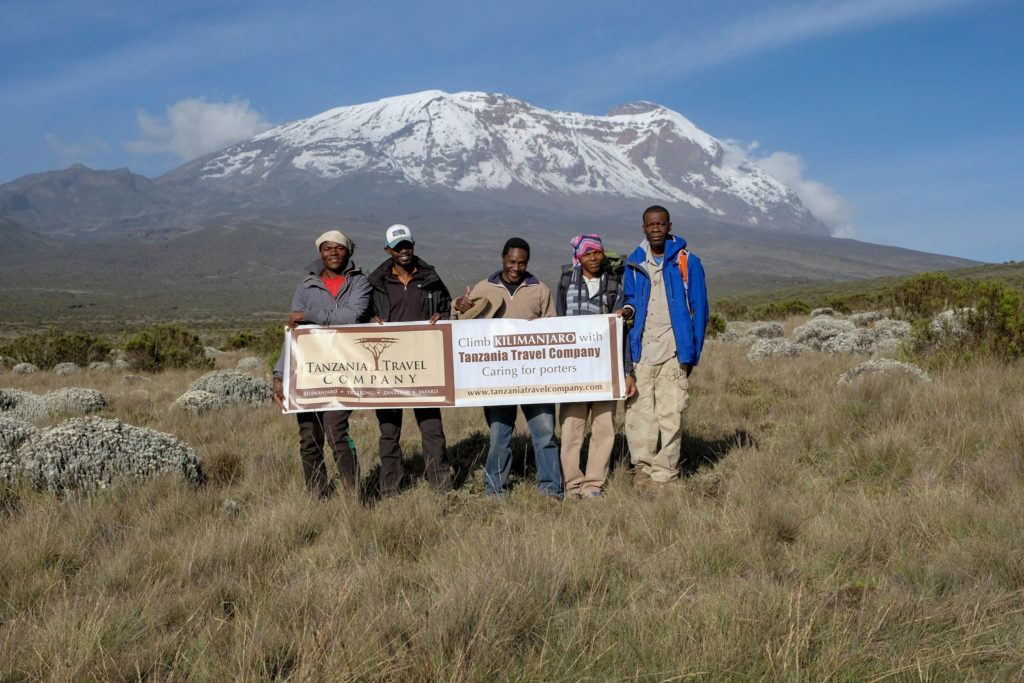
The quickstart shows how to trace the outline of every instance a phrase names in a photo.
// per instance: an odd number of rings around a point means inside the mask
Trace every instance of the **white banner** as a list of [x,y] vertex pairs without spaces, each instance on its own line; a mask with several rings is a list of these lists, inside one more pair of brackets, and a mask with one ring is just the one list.
[[284,385],[287,412],[388,407],[466,406],[611,400],[624,398],[625,386],[622,359],[622,323],[614,314],[536,319],[488,319],[418,323],[369,324],[331,327],[303,326],[287,333]]

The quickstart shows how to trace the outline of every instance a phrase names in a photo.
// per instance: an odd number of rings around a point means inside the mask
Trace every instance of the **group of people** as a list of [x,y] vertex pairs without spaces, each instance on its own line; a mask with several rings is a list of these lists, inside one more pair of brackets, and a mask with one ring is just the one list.
[[[507,240],[501,252],[501,268],[454,300],[433,267],[417,256],[411,228],[394,224],[385,231],[386,260],[367,276],[352,259],[356,244],[341,231],[327,231],[315,241],[320,257],[312,262],[295,293],[287,323],[290,329],[302,324],[337,325],[367,322],[436,322],[443,317],[466,319],[485,317],[532,320],[541,317],[615,314],[623,319],[630,333],[622,351],[626,377],[625,428],[636,486],[646,488],[665,485],[679,477],[683,416],[689,401],[688,380],[699,360],[709,313],[703,268],[699,259],[686,250],[686,241],[674,235],[668,209],[651,205],[642,215],[642,241],[622,264],[610,259],[598,235],[580,235],[571,240],[573,265],[561,276],[555,294],[529,271],[530,245],[518,236]],[[544,496],[600,499],[607,479],[614,440],[614,416],[618,400],[560,404],[561,449],[555,435],[555,404],[494,405],[483,408],[491,437],[485,468],[485,495],[507,496],[512,463],[511,443],[518,407],[524,412],[535,450],[538,491]],[[300,455],[308,492],[323,497],[332,491],[324,456],[325,439],[332,450],[342,484],[353,487],[358,483],[356,448],[348,433],[349,410],[298,413]],[[436,490],[447,491],[452,485],[440,408],[414,408],[422,439],[427,480]],[[395,496],[405,480],[400,440],[402,409],[378,409],[381,496]],[[274,370],[274,398],[283,409],[283,354]],[[584,470],[580,463],[588,415],[593,428]]]

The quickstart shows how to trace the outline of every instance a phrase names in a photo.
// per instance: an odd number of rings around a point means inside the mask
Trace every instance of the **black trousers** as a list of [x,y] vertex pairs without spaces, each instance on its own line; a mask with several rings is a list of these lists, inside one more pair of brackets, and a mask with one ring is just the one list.
[[[413,411],[421,433],[423,455],[426,467],[426,477],[429,483],[438,490],[446,491],[451,489],[451,475],[446,453],[446,442],[439,408],[417,408]],[[379,453],[381,462],[380,483],[381,494],[385,496],[392,495],[397,492],[405,475],[402,463],[402,453],[400,442],[403,412],[401,409],[377,409],[376,413],[380,427]]]
[[348,434],[348,422],[352,411],[297,412],[300,442],[300,454],[307,491],[315,495],[327,495],[330,491],[329,483],[324,454],[324,446],[325,438],[332,451],[342,485],[355,488],[358,481],[358,465],[355,446]]

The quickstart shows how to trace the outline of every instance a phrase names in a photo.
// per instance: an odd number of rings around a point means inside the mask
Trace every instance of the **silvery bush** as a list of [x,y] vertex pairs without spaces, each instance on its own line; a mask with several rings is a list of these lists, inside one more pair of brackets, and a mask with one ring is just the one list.
[[752,325],[746,333],[752,336],[763,339],[780,338],[785,336],[785,330],[781,324],[777,322],[763,322]]
[[17,374],[29,374],[34,373],[38,371],[38,367],[31,363],[20,363],[16,365],[12,368],[12,371]]
[[924,382],[931,382],[930,377],[921,369],[911,364],[889,359],[874,359],[862,363],[840,376],[837,384],[846,384],[866,374],[877,373],[902,373]]
[[228,405],[228,401],[222,396],[203,390],[189,390],[177,398],[172,404],[172,408],[185,412],[191,415],[199,415],[206,412],[220,409]]
[[88,368],[90,371],[103,372],[110,370],[112,364],[102,361],[94,361],[89,364]]
[[49,392],[41,398],[47,402],[52,414],[86,414],[102,410],[108,406],[107,398],[98,390],[86,388],[68,387]]
[[935,315],[929,323],[929,327],[933,332],[959,338],[965,337],[967,333],[966,323],[970,316],[975,312],[974,308],[965,307],[965,308],[952,309],[943,311]]
[[822,307],[811,310],[810,316],[813,318],[820,316],[834,316],[838,314],[833,308],[829,307]]
[[17,454],[22,444],[38,436],[40,432],[33,424],[17,419],[6,414],[0,414],[0,485],[12,484],[20,477],[20,470],[19,459]]
[[259,358],[250,356],[240,359],[235,367],[241,371],[250,373],[254,371],[262,369],[265,365],[264,361]]
[[798,343],[806,345],[817,350],[821,350],[824,343],[831,338],[847,332],[851,332],[856,328],[850,321],[834,319],[828,316],[818,316],[793,330],[794,340]]
[[847,319],[855,325],[859,327],[867,327],[886,316],[882,313],[877,311],[869,311],[867,312],[863,312],[851,314]]
[[154,430],[96,417],[84,417],[73,419],[43,431],[39,436],[24,443],[19,451],[22,470],[36,490],[46,489],[58,497],[75,490],[92,491],[109,488],[116,479],[143,480],[165,473],[180,473],[189,483],[200,483],[203,479],[199,459],[195,450],[171,435]]
[[45,399],[31,392],[10,388],[0,388],[0,413],[10,417],[33,422],[47,418],[50,414],[49,404]]
[[245,403],[253,405],[261,405],[272,401],[272,387],[265,381],[251,376],[238,370],[226,370],[207,373],[189,387],[189,391],[206,391],[222,397],[232,404]]
[[782,339],[759,339],[752,346],[747,355],[748,361],[755,362],[766,358],[779,357],[796,357],[808,350],[807,346]]
[[872,331],[861,328],[855,328],[827,338],[820,342],[819,350],[831,354],[871,353],[875,346],[876,338]]
[[71,362],[62,362],[55,365],[52,371],[54,375],[63,376],[67,376],[72,374],[79,369],[75,363]]

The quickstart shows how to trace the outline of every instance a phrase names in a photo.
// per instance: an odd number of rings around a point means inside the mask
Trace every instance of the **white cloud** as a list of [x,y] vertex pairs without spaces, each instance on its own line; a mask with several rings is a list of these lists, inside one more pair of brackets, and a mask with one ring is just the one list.
[[167,107],[165,120],[161,120],[143,111],[137,112],[137,119],[142,135],[142,139],[125,143],[128,149],[138,153],[149,154],[172,153],[184,160],[190,160],[249,138],[272,127],[258,112],[251,109],[247,100],[235,100],[228,102],[208,102],[203,99],[185,99]]
[[855,212],[855,207],[841,196],[832,188],[818,181],[808,179],[804,177],[804,160],[798,156],[787,152],[774,152],[766,157],[752,159],[753,162],[794,191],[804,205],[813,215],[824,223],[833,237],[856,238],[859,234],[852,222]]
[[46,133],[44,137],[46,141],[53,150],[57,152],[63,162],[83,162],[93,154],[109,152],[111,146],[104,140],[96,135],[78,142],[62,143],[54,133]]

